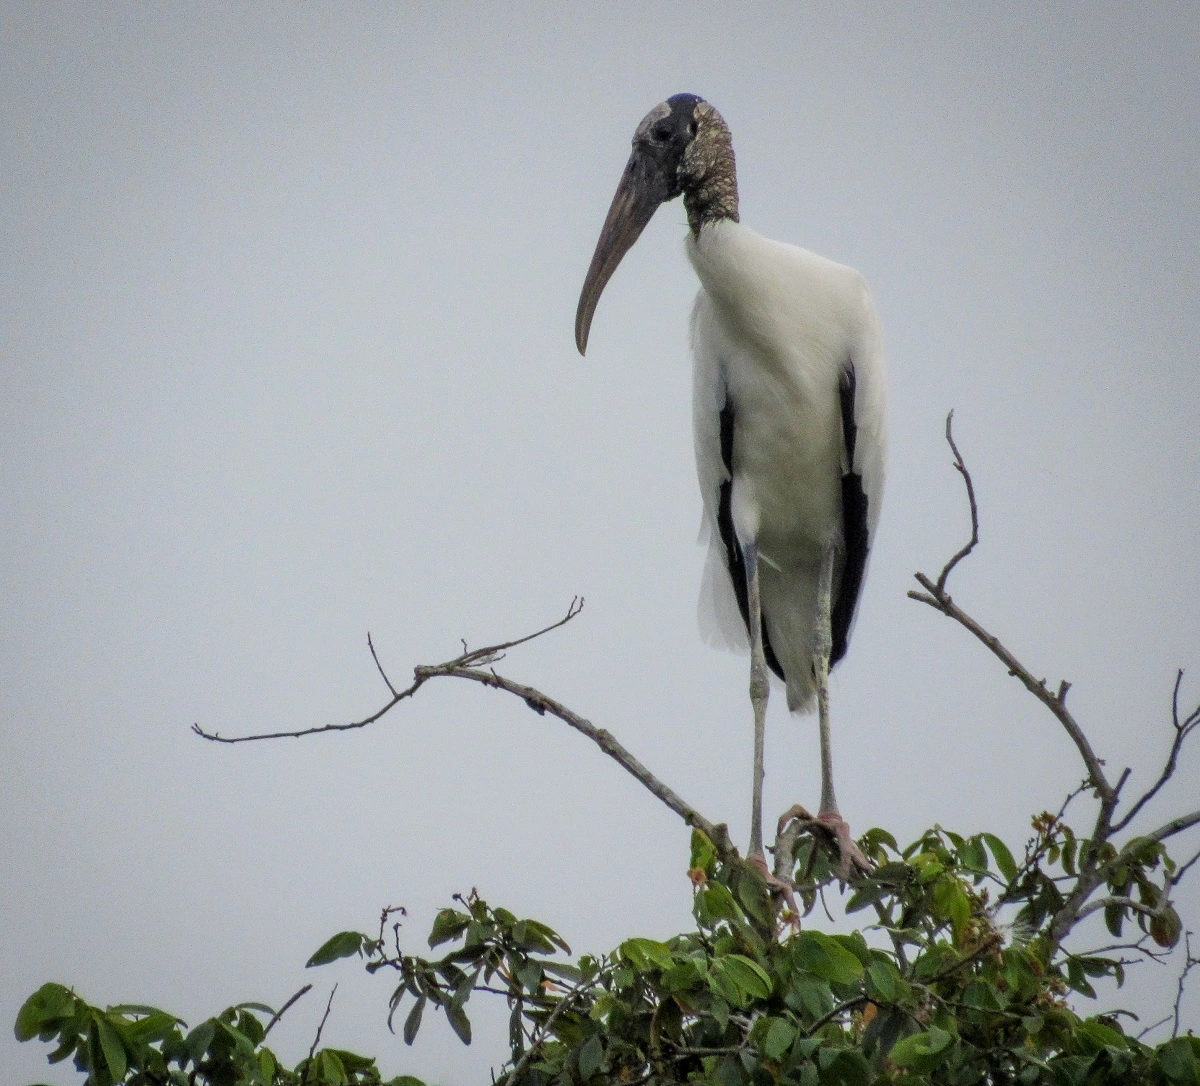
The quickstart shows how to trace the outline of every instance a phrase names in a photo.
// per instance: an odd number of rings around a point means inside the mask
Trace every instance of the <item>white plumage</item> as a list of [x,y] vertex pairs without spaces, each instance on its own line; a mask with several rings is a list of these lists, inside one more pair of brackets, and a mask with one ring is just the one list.
[[838,383],[848,361],[855,371],[855,472],[861,476],[867,500],[868,547],[878,522],[883,483],[886,436],[886,389],[878,323],[869,291],[860,273],[798,247],[766,239],[736,221],[722,220],[687,238],[687,253],[702,284],[691,315],[691,343],[694,360],[694,428],[697,471],[704,504],[703,536],[709,547],[699,609],[702,635],[721,647],[748,647],[746,625],[739,610],[718,525],[719,487],[729,476],[721,454],[720,413],[731,395],[736,415],[732,512],[738,539],[758,542],[762,609],[767,636],[786,674],[789,709],[812,711],[815,693],[812,670],[819,566],[828,547],[842,545],[842,476],[847,469]]

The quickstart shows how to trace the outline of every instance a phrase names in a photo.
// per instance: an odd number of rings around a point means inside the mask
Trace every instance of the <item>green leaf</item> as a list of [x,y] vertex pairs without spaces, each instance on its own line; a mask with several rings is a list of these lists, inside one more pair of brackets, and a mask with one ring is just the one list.
[[693,870],[699,869],[708,875],[712,874],[716,860],[716,850],[710,838],[699,829],[693,829],[691,836],[691,850],[689,868]]
[[1016,877],[1018,869],[1011,852],[1001,839],[990,833],[979,834],[991,851],[1000,872],[1007,881],[1011,881]]
[[201,1023],[189,1032],[184,1042],[186,1050],[194,1063],[199,1063],[208,1050],[216,1033],[217,1023],[213,1018]]
[[603,1042],[598,1034],[593,1034],[581,1047],[577,1057],[580,1076],[585,1081],[589,1079],[599,1071],[604,1063],[605,1053]]
[[35,1037],[48,1025],[58,1019],[70,1016],[73,1012],[76,1000],[70,990],[60,984],[46,983],[30,996],[21,1007],[13,1030],[17,1040],[22,1042],[30,1040]]
[[349,1081],[343,1064],[335,1051],[326,1049],[322,1051],[318,1057],[319,1074],[323,1082],[335,1086],[343,1086]]
[[408,1045],[412,1045],[420,1026],[423,1013],[427,1000],[427,996],[421,995],[407,1015],[403,1029],[403,1040]]
[[317,950],[306,963],[306,968],[327,964],[336,960],[360,953],[364,942],[368,941],[366,936],[361,933],[349,931],[344,931],[332,937]]
[[119,1082],[124,1078],[127,1067],[127,1058],[125,1050],[119,1036],[105,1016],[98,1014],[93,1015],[96,1024],[100,1045],[106,1063],[114,1081]]
[[1178,942],[1182,933],[1182,922],[1174,908],[1167,904],[1164,910],[1150,920],[1150,933],[1154,941],[1160,946],[1166,948],[1173,948]]
[[542,938],[552,945],[545,948],[545,952],[549,953],[553,952],[553,947],[557,947],[567,954],[571,954],[571,947],[554,930],[547,925],[535,920],[522,921],[528,931]]
[[796,1010],[805,1012],[810,1020],[816,1020],[830,1011],[834,1005],[834,1000],[828,983],[806,972],[798,970],[792,974],[787,1000],[788,1005]]
[[428,940],[429,945],[432,949],[458,936],[471,924],[471,918],[467,915],[451,908],[445,908],[438,912],[434,920]]
[[471,1026],[466,1014],[461,1005],[454,1000],[445,1005],[446,1016],[452,1028],[464,1045],[471,1045]]
[[845,906],[845,912],[852,913],[876,904],[893,893],[893,888],[879,883],[873,880],[868,880],[852,894]]
[[964,866],[974,871],[983,872],[988,871],[987,853],[979,836],[974,836],[965,841],[959,850],[960,858]]
[[711,928],[722,920],[729,921],[736,925],[744,923],[745,919],[744,915],[729,889],[720,883],[712,882],[696,894],[694,908],[697,921],[702,927]]
[[713,976],[721,988],[721,993],[740,1006],[746,1006],[752,999],[766,999],[772,991],[771,979],[764,969],[752,960],[740,954],[727,954],[716,959],[713,965]]
[[668,969],[674,964],[670,948],[664,943],[644,938],[631,938],[621,944],[619,950],[620,955],[640,972],[646,972],[652,965],[662,969]]
[[1190,1038],[1184,1037],[1177,1037],[1163,1044],[1157,1052],[1158,1063],[1163,1073],[1170,1082],[1188,1086],[1193,1086],[1200,1081],[1200,1066],[1197,1062]]
[[872,962],[867,971],[869,982],[869,993],[886,1002],[894,1002],[904,990],[906,986],[904,981],[896,967],[889,959],[879,959]]
[[932,898],[935,914],[940,918],[950,921],[956,940],[961,939],[969,922],[971,909],[969,898],[956,877],[938,878],[933,889]]
[[[894,1045],[888,1057],[896,1066],[930,1069],[928,1065],[931,1058],[943,1053],[953,1039],[953,1034],[932,1026],[929,1030],[911,1035],[901,1040]],[[934,1065],[941,1061],[933,1060]]]
[[794,1040],[797,1032],[795,1025],[784,1018],[772,1018],[762,1043],[762,1050],[769,1059],[781,1061],[788,1051]]
[[738,901],[749,916],[764,927],[773,929],[774,923],[768,890],[765,879],[757,869],[750,867],[744,867],[736,882],[736,896]]
[[1094,1019],[1089,1019],[1080,1023],[1079,1029],[1093,1040],[1101,1047],[1123,1047],[1125,1039],[1121,1033]]
[[851,984],[857,981],[863,972],[863,967],[858,958],[834,939],[820,932],[804,930],[791,940],[793,959],[797,965],[820,978],[838,983]]
[[1095,998],[1096,994],[1094,989],[1086,979],[1083,967],[1079,959],[1072,957],[1067,960],[1067,979],[1071,988],[1090,998]]
[[1125,918],[1125,910],[1120,905],[1108,904],[1104,908],[1104,917],[1106,926],[1110,934],[1117,938],[1121,937],[1123,925]]

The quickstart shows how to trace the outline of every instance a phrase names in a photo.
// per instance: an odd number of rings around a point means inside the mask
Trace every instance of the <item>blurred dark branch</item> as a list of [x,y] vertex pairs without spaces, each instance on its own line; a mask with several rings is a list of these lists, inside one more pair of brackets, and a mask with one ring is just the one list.
[[335,983],[330,993],[324,1013],[319,1024],[306,1061],[300,1080],[303,1086],[307,1081],[313,1058],[322,1035],[323,1030],[330,1014],[332,1004],[338,985]]
[[507,650],[523,644],[561,627],[577,616],[583,608],[583,598],[574,598],[563,618],[531,634],[509,641],[472,650],[465,646],[462,654],[442,664],[416,666],[412,685],[397,691],[381,666],[370,638],[368,642],[376,667],[392,695],[391,699],[379,710],[360,720],[343,724],[330,724],[296,730],[226,737],[193,724],[191,730],[206,740],[228,744],[283,738],[297,738],[329,732],[359,729],[375,723],[402,701],[412,697],[425,683],[436,678],[457,678],[470,680],[491,688],[503,690],[519,698],[536,713],[556,717],[591,740],[689,825],[702,831],[710,838],[723,859],[735,857],[736,853],[725,826],[710,822],[659,779],[610,734],[537,689],[508,679],[496,672],[492,666],[503,659]]
[[264,1029],[263,1034],[264,1038],[268,1035],[276,1023],[282,1018],[283,1014],[312,988],[312,984],[306,984],[288,999],[278,1011],[277,1010]]

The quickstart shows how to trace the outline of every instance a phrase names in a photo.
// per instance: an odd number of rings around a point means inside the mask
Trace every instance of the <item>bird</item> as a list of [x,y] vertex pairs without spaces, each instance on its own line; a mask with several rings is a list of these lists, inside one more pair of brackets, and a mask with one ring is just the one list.
[[880,514],[887,438],[886,381],[880,326],[870,290],[860,272],[799,247],[764,237],[741,224],[733,141],[722,115],[704,98],[684,92],[654,107],[636,127],[629,157],[598,240],[579,298],[575,329],[577,349],[585,355],[594,312],[606,285],[659,206],[682,195],[688,226],[685,251],[701,283],[690,320],[696,465],[709,550],[701,596],[701,624],[709,640],[750,646],[754,740],[751,833],[747,857],[766,869],[762,824],[763,744],[771,671],[785,683],[788,708],[796,714],[818,712],[822,797],[816,820],[839,849],[839,875],[871,869],[839,811],[834,789],[828,691],[828,673],[846,654]]

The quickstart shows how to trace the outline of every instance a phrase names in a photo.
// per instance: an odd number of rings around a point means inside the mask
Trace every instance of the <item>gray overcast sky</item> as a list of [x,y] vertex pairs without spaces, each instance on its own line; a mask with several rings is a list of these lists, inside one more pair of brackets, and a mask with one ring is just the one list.
[[[70,982],[92,1002],[152,1001],[194,1020],[237,998],[279,1003],[308,979],[319,985],[272,1036],[291,1060],[306,1051],[333,980],[341,982],[325,1041],[378,1054],[384,1071],[467,1084],[503,1058],[503,1014],[488,1015],[469,1050],[433,1019],[411,1051],[384,1030],[387,982],[348,964],[305,975],[303,961],[329,933],[372,926],[382,904],[407,904],[414,947],[449,893],[468,889],[554,924],[578,950],[602,951],[630,934],[665,935],[689,923],[685,830],[582,738],[492,692],[443,685],[364,733],[224,749],[190,735],[192,720],[231,733],[355,719],[383,702],[365,632],[393,674],[554,620],[580,592],[588,608],[568,629],[516,653],[504,666],[608,728],[708,816],[747,834],[751,745],[745,660],[703,646],[695,626],[700,506],[692,465],[686,320],[696,283],[683,254],[683,208],[663,208],[604,294],[585,361],[571,342],[576,296],[636,123],[659,100],[687,89],[716,103],[734,131],[746,224],[860,268],[873,286],[889,351],[892,438],[886,506],[853,645],[833,684],[835,759],[842,808],[857,831],[884,824],[904,840],[931,823],[1025,840],[1030,813],[1055,805],[1083,771],[1057,726],[964,632],[904,596],[916,568],[935,572],[965,537],[966,505],[941,437],[948,408],[979,489],[984,542],[954,580],[955,596],[1050,681],[1073,680],[1072,703],[1103,755],[1144,785],[1165,750],[1174,669],[1187,666],[1185,701],[1200,698],[1200,517],[1198,9],[1190,4],[58,5],[5,4],[0,38],[1,298],[0,762],[4,775],[0,852],[0,1068],[6,1081],[75,1081],[9,1032],[20,1000],[47,978]],[[789,719],[777,695],[768,730],[768,811],[818,799],[816,724]],[[1161,1010],[1176,983],[1173,968],[1153,971],[1103,1002]],[[1179,814],[1200,796],[1199,748],[1151,815]],[[1181,901],[1186,923],[1200,929],[1196,879]]]

